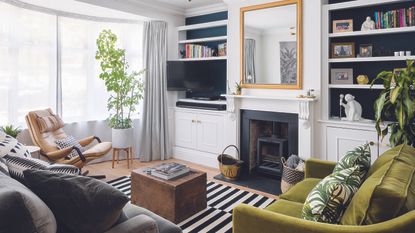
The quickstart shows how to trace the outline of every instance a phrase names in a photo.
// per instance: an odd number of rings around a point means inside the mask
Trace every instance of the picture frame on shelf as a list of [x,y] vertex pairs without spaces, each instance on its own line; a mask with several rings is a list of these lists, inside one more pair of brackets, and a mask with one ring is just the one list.
[[353,84],[353,69],[351,68],[333,68],[330,70],[331,76],[331,84]]
[[363,45],[359,45],[359,57],[372,57],[373,55],[373,45],[371,44],[361,44]]
[[353,19],[347,19],[343,20],[333,20],[333,33],[349,32],[353,32]]
[[355,43],[353,42],[346,42],[342,43],[332,43],[331,46],[331,57],[334,58],[353,58],[356,56],[355,53]]

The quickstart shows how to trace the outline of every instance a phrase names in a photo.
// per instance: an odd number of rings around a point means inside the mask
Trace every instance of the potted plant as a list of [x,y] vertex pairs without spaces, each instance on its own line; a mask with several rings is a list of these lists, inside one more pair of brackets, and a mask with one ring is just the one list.
[[237,83],[239,82],[235,82],[235,92],[236,90],[235,95],[241,95],[241,89],[242,91],[241,82]]
[[103,30],[96,41],[98,49],[95,56],[96,60],[100,61],[101,72],[99,76],[100,79],[104,80],[107,91],[111,94],[107,102],[107,106],[110,113],[108,120],[108,124],[112,129],[112,143],[114,148],[131,148],[133,135],[132,120],[131,118],[133,113],[137,112],[137,106],[143,98],[144,84],[140,77],[144,72],[144,70],[137,72],[138,71],[127,72],[129,66],[125,56],[125,50],[117,47],[117,36],[109,30]]
[[[414,61],[407,61],[407,67],[398,71],[383,71],[372,81],[372,85],[378,80],[383,80],[384,89],[376,100],[374,105],[375,111],[376,127],[378,134],[383,139],[389,132],[390,136],[389,142],[392,147],[404,143],[415,147],[415,128],[414,124],[415,118],[415,96],[414,92],[415,78],[415,72]],[[387,124],[385,128],[381,128],[385,119],[390,119],[394,121]]]
[[22,131],[20,128],[21,127],[15,127],[12,125],[7,125],[5,126],[1,126],[0,129],[2,131],[6,134],[14,138],[17,138],[18,134]]

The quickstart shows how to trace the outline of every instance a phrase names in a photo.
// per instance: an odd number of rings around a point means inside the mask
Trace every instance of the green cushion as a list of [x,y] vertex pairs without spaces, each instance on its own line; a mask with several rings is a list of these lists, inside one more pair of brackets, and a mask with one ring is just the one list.
[[289,216],[299,218],[301,218],[301,216],[303,205],[302,203],[294,202],[286,200],[281,199],[264,209],[277,213],[278,213]]
[[406,150],[410,149],[403,145],[399,145],[385,152],[376,159],[370,168],[367,174],[367,176],[370,176],[380,168],[384,165],[389,162],[397,156],[403,151],[401,150]]
[[321,180],[322,179],[314,178],[308,178],[298,183],[290,189],[285,193],[279,196],[280,199],[282,199],[290,201],[298,202],[302,204],[306,200],[307,196],[310,192]]
[[302,212],[302,218],[308,220],[312,221],[338,224],[344,211],[347,207],[353,196],[360,186],[362,180],[360,176],[360,166],[356,166],[331,174],[318,183],[316,187],[310,192],[304,204]]
[[[410,210],[415,210],[415,181],[414,177],[415,173],[415,149],[407,145],[392,149],[384,154],[386,155],[377,166],[384,164],[380,168],[376,168],[370,176],[366,180],[358,191],[341,219],[341,224],[348,225],[368,225],[383,222],[394,218]],[[385,157],[392,157],[393,159],[385,163]]]
[[371,156],[369,144],[365,144],[360,146],[356,147],[352,150],[348,151],[338,162],[335,167],[334,166],[333,172],[338,172],[345,169],[354,167],[355,166],[359,166],[359,176],[363,179],[368,171],[371,163]]

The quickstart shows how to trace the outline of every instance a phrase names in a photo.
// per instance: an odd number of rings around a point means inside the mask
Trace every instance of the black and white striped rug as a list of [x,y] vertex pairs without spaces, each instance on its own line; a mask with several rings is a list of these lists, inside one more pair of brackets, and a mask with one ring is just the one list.
[[[235,188],[214,182],[207,182],[207,195],[208,207],[205,209],[178,224],[183,230],[183,232],[187,232],[191,233],[198,232],[216,232],[225,233],[232,232],[232,211],[234,207],[241,203],[243,203],[260,208],[264,208],[276,201],[274,199]],[[130,197],[131,195],[131,178],[124,176],[109,182],[107,182]]]

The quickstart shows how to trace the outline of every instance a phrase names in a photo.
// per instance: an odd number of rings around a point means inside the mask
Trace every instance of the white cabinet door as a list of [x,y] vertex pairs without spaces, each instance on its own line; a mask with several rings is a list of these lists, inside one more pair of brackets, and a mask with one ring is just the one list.
[[175,146],[187,148],[192,149],[196,149],[197,143],[196,138],[197,132],[196,134],[197,126],[197,114],[183,111],[175,111]]
[[198,114],[197,127],[197,146],[198,150],[212,153],[219,154],[223,148],[223,144],[224,126],[223,116],[206,114]]
[[372,164],[378,157],[378,149],[380,154],[384,152],[388,148],[384,146],[379,146],[377,142],[377,133],[374,131],[361,130],[353,129],[349,129],[333,127],[327,127],[327,159],[333,161],[337,161],[348,151],[352,149],[357,146],[370,142],[375,143],[371,147],[371,158]]

